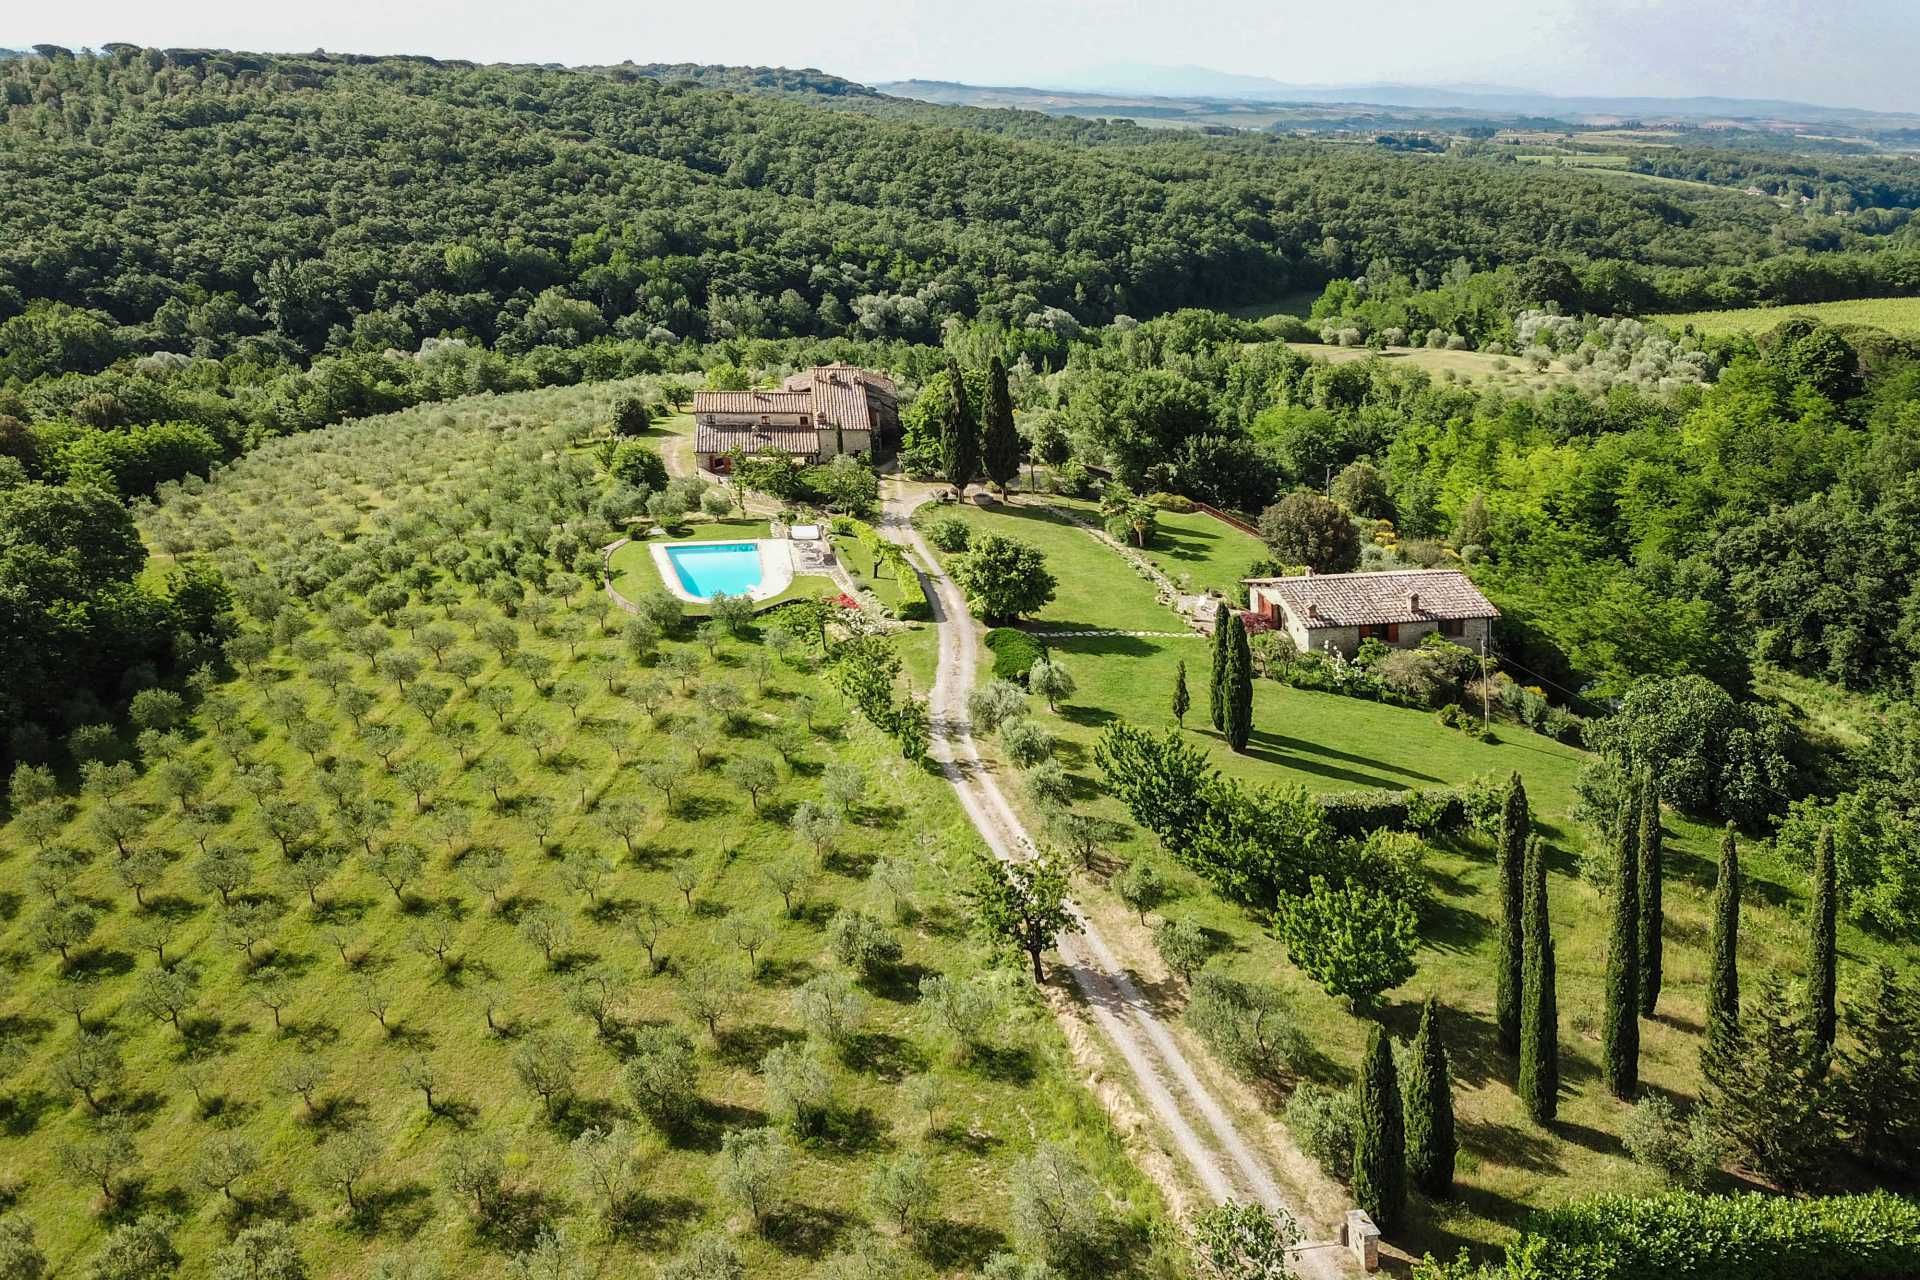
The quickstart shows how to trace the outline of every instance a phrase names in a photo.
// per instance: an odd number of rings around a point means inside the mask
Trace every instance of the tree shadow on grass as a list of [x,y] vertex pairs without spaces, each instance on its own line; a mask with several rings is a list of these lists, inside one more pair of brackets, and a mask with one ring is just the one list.
[[769,958],[761,963],[760,979],[763,985],[788,988],[800,986],[819,972],[819,968],[811,959],[803,958]]
[[800,1140],[802,1145],[813,1150],[847,1156],[892,1148],[890,1130],[884,1119],[868,1106],[851,1107],[837,1106],[816,1117]]
[[532,1248],[542,1227],[558,1218],[566,1206],[537,1188],[519,1186],[501,1191],[487,1219],[479,1231],[480,1238],[491,1246],[504,1252],[523,1252]]
[[1089,729],[1102,728],[1118,719],[1118,715],[1108,709],[1080,704],[1064,703],[1059,706],[1058,713],[1061,718],[1074,724]]
[[0,1132],[10,1137],[23,1137],[35,1132],[44,1116],[58,1107],[60,1099],[55,1095],[36,1088],[28,1088],[0,1098]]
[[236,1191],[230,1203],[223,1207],[222,1217],[234,1233],[268,1222],[295,1223],[310,1215],[310,1211],[292,1196],[285,1187],[276,1187],[264,1192],[252,1193]]
[[724,1134],[732,1130],[759,1127],[769,1122],[766,1112],[752,1108],[713,1100],[702,1100],[693,1114],[685,1120],[668,1128],[665,1135],[670,1145],[677,1149],[712,1153],[720,1150]]
[[346,1230],[363,1237],[387,1234],[404,1239],[413,1238],[434,1216],[432,1188],[416,1179],[394,1185],[362,1190],[357,1193],[358,1207],[346,1214],[343,1220]]
[[1618,1136],[1607,1133],[1594,1127],[1563,1119],[1552,1122],[1551,1129],[1558,1136],[1568,1142],[1599,1154],[1625,1156],[1625,1149]]
[[939,1218],[923,1224],[916,1250],[924,1260],[944,1274],[957,1272],[974,1273],[993,1255],[1005,1249],[1008,1238],[1001,1232],[980,1224]]
[[[1404,791],[1409,786],[1405,780],[1380,774],[1363,772],[1320,761],[1307,756],[1278,749],[1259,740],[1294,742],[1256,731],[1243,754],[1249,758],[1307,773],[1368,788]],[[1221,735],[1209,732],[1202,736],[1217,738]]]
[[177,1185],[156,1186],[146,1177],[139,1175],[122,1183],[113,1202],[105,1208],[101,1218],[107,1226],[116,1226],[133,1222],[145,1213],[157,1210],[184,1219],[192,1213],[186,1192]]
[[1461,1146],[1484,1159],[1527,1171],[1555,1175],[1564,1171],[1556,1152],[1556,1145],[1550,1136],[1535,1128],[1496,1121],[1462,1119],[1458,1125]]
[[780,1251],[789,1255],[814,1260],[825,1257],[839,1238],[855,1221],[851,1216],[838,1210],[808,1205],[789,1204],[767,1217],[762,1233]]
[[175,923],[200,914],[205,908],[203,904],[175,894],[159,893],[148,895],[142,912],[144,916],[160,919]]
[[1269,733],[1256,729],[1252,731],[1253,738],[1266,742],[1276,748],[1298,755],[1318,756],[1351,764],[1383,770],[1422,782],[1433,784],[1443,783],[1445,779],[1405,766],[1392,764],[1369,756],[1338,750],[1316,742]]
[[373,909],[376,900],[364,895],[347,896],[341,895],[327,898],[313,914],[315,922],[324,926],[356,923]]
[[1455,953],[1474,951],[1491,930],[1489,924],[1474,911],[1448,902],[1436,900],[1429,903],[1421,913],[1420,941],[1438,950]]
[[721,1034],[716,1053],[720,1060],[734,1066],[756,1067],[774,1048],[799,1042],[805,1038],[801,1033],[790,1028],[768,1023],[749,1023],[728,1028]]
[[862,979],[859,984],[877,998],[896,1003],[909,1004],[917,1002],[919,995],[919,984],[930,972],[926,967],[912,963],[902,963],[889,966]]
[[229,1023],[217,1015],[209,1014],[197,1017],[182,1017],[180,1025],[180,1037],[179,1056],[185,1059],[199,1059],[225,1054],[237,1048],[240,1038],[251,1029],[251,1024],[244,1021]]
[[896,1082],[908,1075],[926,1069],[926,1055],[917,1045],[902,1037],[878,1031],[857,1034],[844,1050],[843,1059],[852,1068],[865,1071],[884,1081]]
[[661,1251],[673,1243],[680,1226],[697,1221],[704,1207],[692,1198],[670,1195],[652,1195],[635,1191],[607,1219],[608,1232],[614,1239],[650,1251]]
[[317,1100],[307,1119],[313,1128],[331,1133],[343,1132],[368,1121],[372,1110],[365,1101],[345,1095],[333,1094]]
[[1025,1046],[976,1043],[969,1046],[967,1065],[982,1078],[996,1082],[1022,1086],[1030,1084],[1037,1074],[1037,1064],[1032,1050]]
[[122,976],[132,971],[135,966],[135,960],[131,953],[113,948],[94,948],[75,953],[72,961],[65,970],[67,976],[77,978],[101,978]]

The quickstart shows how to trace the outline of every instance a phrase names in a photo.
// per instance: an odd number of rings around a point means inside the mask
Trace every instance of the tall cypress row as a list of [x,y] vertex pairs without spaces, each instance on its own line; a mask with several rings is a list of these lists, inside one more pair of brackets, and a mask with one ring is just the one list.
[[1392,1053],[1385,1029],[1377,1024],[1373,1026],[1357,1089],[1357,1112],[1351,1189],[1359,1206],[1368,1213],[1383,1232],[1394,1230],[1403,1220],[1406,1198],[1406,1154],[1402,1103]]
[[1639,1012],[1642,1017],[1653,1017],[1662,983],[1663,915],[1662,889],[1663,867],[1663,839],[1660,798],[1652,776],[1647,773],[1641,780],[1637,888],[1639,899],[1639,928],[1637,953],[1640,973]]
[[1523,977],[1523,872],[1531,824],[1528,801],[1520,775],[1516,771],[1510,777],[1502,812],[1497,858],[1500,904],[1495,1017],[1498,1042],[1504,1053],[1518,1053],[1521,1036],[1521,1000]]
[[1021,459],[1022,441],[1016,429],[1004,361],[996,354],[990,359],[987,396],[983,414],[983,431],[981,444],[982,466],[990,480],[999,488],[1003,499],[1008,496],[1008,485],[1018,474]]
[[1252,719],[1253,682],[1250,646],[1244,623],[1236,612],[1231,619],[1228,641],[1229,649],[1224,695],[1225,703],[1225,734],[1230,747],[1236,752],[1244,751],[1250,736]]
[[1737,958],[1741,893],[1740,869],[1734,826],[1728,822],[1723,838],[1712,910],[1711,938],[1706,1015],[1706,1035],[1701,1054],[1702,1075],[1710,1083],[1722,1083],[1739,1055],[1740,1023],[1740,997]]
[[1556,1116],[1559,1087],[1559,1061],[1555,961],[1548,906],[1545,858],[1537,837],[1529,839],[1526,858],[1525,963],[1518,1090],[1531,1118],[1538,1124],[1550,1123]]
[[950,401],[941,432],[942,468],[948,482],[962,498],[979,467],[979,444],[978,429],[968,398],[964,378],[957,360],[949,356],[946,371],[950,387]]
[[1212,664],[1210,675],[1210,718],[1215,730],[1224,732],[1226,725],[1226,683],[1230,646],[1229,625],[1235,614],[1229,606],[1222,604],[1216,612],[1213,633]]
[[1810,938],[1809,943],[1809,1024],[1815,1042],[1823,1058],[1831,1053],[1837,1030],[1837,874],[1832,828],[1828,827],[1822,831],[1818,844],[1813,873],[1812,898],[1809,911]]
[[1404,1087],[1404,1122],[1408,1181],[1430,1197],[1441,1198],[1451,1194],[1457,1150],[1449,1061],[1437,1022],[1437,1000],[1429,994],[1410,1052],[1411,1074]]
[[1604,1045],[1604,1075],[1611,1093],[1623,1099],[1632,1097],[1638,1088],[1639,1029],[1638,1022],[1639,981],[1638,968],[1638,873],[1637,842],[1638,814],[1634,787],[1629,786],[1616,821],[1616,862],[1611,925],[1605,977]]

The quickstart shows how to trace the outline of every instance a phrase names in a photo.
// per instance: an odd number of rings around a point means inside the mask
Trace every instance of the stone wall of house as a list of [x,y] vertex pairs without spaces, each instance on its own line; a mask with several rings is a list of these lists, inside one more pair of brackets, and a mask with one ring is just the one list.
[[870,455],[873,447],[872,431],[864,429],[852,429],[824,426],[817,428],[819,440],[818,457],[824,461],[841,454]]
[[[1351,658],[1357,652],[1361,641],[1361,629],[1357,627],[1307,627],[1302,619],[1276,602],[1266,601],[1270,608],[1277,609],[1282,628],[1301,652],[1324,652],[1331,649]],[[1477,654],[1491,643],[1491,618],[1463,619],[1462,634],[1447,638]],[[1395,648],[1413,648],[1418,646],[1424,636],[1441,629],[1437,620],[1399,624],[1396,639],[1391,641],[1381,637],[1383,643]]]

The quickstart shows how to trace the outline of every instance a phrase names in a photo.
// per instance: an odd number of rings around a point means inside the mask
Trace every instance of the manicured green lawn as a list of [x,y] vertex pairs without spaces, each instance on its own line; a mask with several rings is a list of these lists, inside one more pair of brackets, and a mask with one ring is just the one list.
[[[299,641],[217,688],[237,709],[238,734],[216,741],[204,707],[174,755],[204,770],[196,829],[153,767],[115,786],[142,820],[131,844],[165,859],[137,900],[95,825],[102,799],[68,793],[66,822],[39,843],[15,822],[0,827],[0,869],[10,886],[0,918],[0,1026],[20,1050],[0,1088],[0,1162],[8,1206],[30,1218],[59,1275],[82,1276],[111,1224],[152,1208],[176,1215],[184,1275],[207,1275],[210,1254],[250,1221],[287,1219],[312,1276],[358,1280],[392,1251],[417,1250],[453,1275],[495,1277],[541,1225],[563,1227],[584,1249],[589,1274],[643,1276],[701,1229],[729,1231],[753,1276],[811,1276],[868,1230],[867,1179],[883,1160],[918,1151],[929,1161],[934,1222],[919,1248],[938,1274],[970,1274],[1009,1240],[1012,1168],[1041,1141],[1062,1141],[1087,1165],[1122,1232],[1126,1273],[1141,1276],[1147,1227],[1164,1209],[1080,1079],[1052,1017],[1024,981],[1007,977],[988,1052],[960,1062],[915,1004],[921,977],[983,973],[989,960],[954,892],[979,846],[945,782],[850,713],[812,655],[756,673],[757,637],[723,640],[715,657],[685,633],[666,644],[698,664],[648,707],[633,693],[662,672],[630,667],[619,648],[617,611],[570,647],[523,611],[508,621],[520,651],[553,664],[545,694],[479,631],[504,617],[472,584],[447,576],[452,598],[412,626],[447,624],[480,667],[462,679],[428,661],[422,679],[453,691],[432,725],[315,610]],[[607,412],[597,390],[570,388],[424,409],[276,441],[221,472],[199,499],[196,529],[263,549],[306,523],[399,505],[437,537],[473,537],[452,499],[503,480],[568,426]],[[772,1121],[762,1061],[774,1047],[807,1043],[796,992],[811,978],[838,971],[826,926],[844,908],[882,919],[903,947],[900,965],[854,986],[865,1021],[845,1055],[816,1046],[836,1099],[825,1134],[793,1140],[786,1208],[761,1235],[726,1207],[715,1180],[722,1133]],[[83,990],[86,1025],[118,1037],[127,1075],[102,1099],[127,1111],[137,1153],[117,1206],[63,1170],[61,1152],[99,1127],[54,1073],[77,1034],[56,993]],[[686,1125],[658,1128],[632,1108],[622,1077],[637,1027],[677,1026],[693,1037],[697,1107]],[[587,1129],[620,1123],[638,1134],[635,1211],[619,1230],[603,1232],[575,1180],[570,1145]],[[485,1233],[441,1183],[446,1154],[464,1135],[501,1144],[512,1211]],[[216,893],[197,879],[200,839],[239,850],[249,873],[232,898],[272,917],[248,953]],[[797,805],[823,801],[827,768],[856,769],[866,788],[822,858],[787,825]],[[353,1213],[315,1173],[337,1135],[364,1124],[379,1152]],[[516,1057],[546,1036],[565,1039],[578,1057],[570,1088],[549,1114],[516,1076]],[[99,922],[66,973],[33,933],[54,892],[91,905]],[[151,937],[198,982],[181,1031],[141,1011],[134,998],[157,968]],[[371,803],[373,849],[419,847],[423,865],[396,890],[376,874],[328,789]],[[219,1134],[239,1135],[261,1160],[228,1201],[196,1176],[199,1154]],[[287,834],[300,857],[346,857],[309,901],[266,823],[270,805],[305,804]],[[657,973],[627,923],[645,903],[664,913]],[[286,1066],[310,1055],[322,1073],[312,1112],[280,1080]],[[756,805],[728,776],[732,762],[769,760],[775,780]],[[549,909],[568,931],[550,963],[519,925]],[[606,983],[614,1018],[602,1035],[575,1001],[589,979]],[[728,991],[716,1037],[687,1010],[688,992]],[[791,863],[808,873],[795,912],[786,912],[768,874]],[[903,860],[907,909],[870,873],[881,857]],[[770,736],[796,721],[809,727],[790,764],[778,761]],[[922,1074],[938,1082],[931,1130],[905,1082]],[[328,680],[372,694],[357,730]],[[701,695],[714,686],[736,690],[741,708],[729,726]],[[476,873],[497,850],[506,876],[490,895]],[[408,1078],[415,1062],[434,1074],[435,1110]],[[765,932],[756,964],[735,941],[740,928]],[[374,623],[399,648],[415,641],[404,622]],[[257,997],[279,983],[289,993],[278,1018]],[[398,731],[387,767],[373,725]],[[319,725],[316,741],[295,745],[295,723]],[[320,674],[320,653],[345,663],[345,676]],[[230,751],[263,777],[249,790]],[[478,698],[488,688],[509,694],[497,712]],[[710,756],[702,768],[686,741],[690,729]]]
[[1231,599],[1233,587],[1246,576],[1253,562],[1269,554],[1261,540],[1202,512],[1159,512],[1156,534],[1145,553],[1172,580],[1194,592],[1213,590]]
[[[977,533],[990,531],[1030,542],[1042,550],[1056,582],[1054,600],[1025,623],[1036,630],[1077,629],[1174,630],[1181,625],[1176,615],[1156,602],[1151,587],[1110,551],[1055,510],[1051,501],[1021,494],[1010,504],[997,503],[983,508],[972,503],[923,505],[914,517],[921,526],[943,515],[956,514]],[[1125,581],[1124,587],[1115,590],[1115,578]]]

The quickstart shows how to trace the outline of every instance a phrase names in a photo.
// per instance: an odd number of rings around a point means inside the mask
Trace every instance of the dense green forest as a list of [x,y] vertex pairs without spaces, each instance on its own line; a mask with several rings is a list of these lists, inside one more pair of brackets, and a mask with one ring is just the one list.
[[730,93],[621,68],[580,71],[116,48],[109,56],[5,63],[7,201],[0,265],[0,308],[50,300],[101,313],[109,331],[90,346],[10,373],[86,369],[128,344],[225,352],[244,339],[282,356],[385,347],[454,331],[521,349],[612,331],[626,336],[837,333],[932,338],[949,315],[1018,320],[1041,307],[1065,307],[1084,323],[1184,306],[1238,304],[1358,271],[1376,259],[1435,274],[1461,257],[1481,268],[1553,251],[1660,267],[1730,266],[1792,250],[1869,246],[1843,219],[1806,219],[1732,194],[1643,192],[1589,180],[1264,138],[1170,139],[1137,128],[829,95]]

